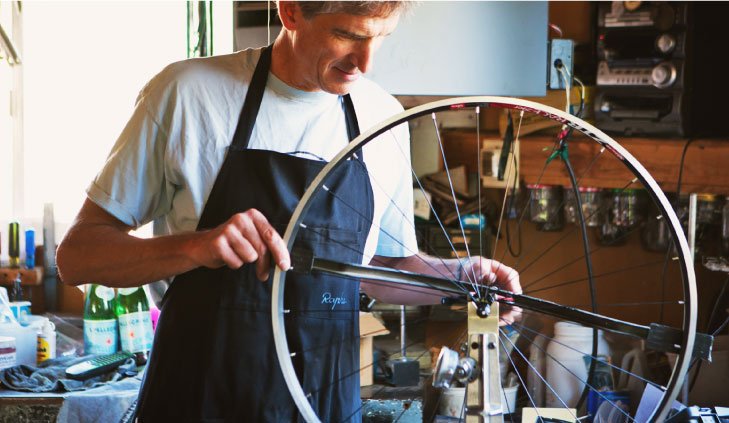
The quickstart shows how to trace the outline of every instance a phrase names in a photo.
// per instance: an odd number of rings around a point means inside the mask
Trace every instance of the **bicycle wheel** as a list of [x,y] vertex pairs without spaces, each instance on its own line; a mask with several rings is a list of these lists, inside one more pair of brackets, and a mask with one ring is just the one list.
[[[445,272],[432,266],[421,273],[386,271],[370,251],[360,263],[344,263],[307,256],[295,263],[293,271],[329,273],[341,276],[341,283],[359,283],[362,279],[413,292],[427,288],[444,291],[443,297],[457,295],[466,301],[482,302],[490,294],[503,304],[524,308],[522,321],[501,328],[499,342],[521,386],[518,404],[533,410],[544,405],[534,394],[534,386],[527,386],[528,373],[561,407],[565,407],[576,421],[587,395],[616,409],[621,406],[600,392],[606,386],[597,386],[596,367],[605,368],[598,347],[598,328],[612,334],[614,343],[640,342],[646,351],[673,355],[669,373],[638,374],[608,362],[612,373],[658,390],[658,400],[640,409],[643,418],[660,422],[668,416],[688,368],[693,352],[700,348],[706,359],[711,341],[704,338],[696,345],[697,298],[693,265],[680,222],[665,194],[643,166],[621,145],[595,127],[568,113],[527,100],[484,96],[442,100],[418,106],[390,118],[355,139],[332,160],[309,185],[286,228],[284,238],[293,255],[297,239],[317,229],[307,226],[307,213],[316,201],[344,201],[326,184],[339,167],[363,148],[365,154],[386,150],[392,154],[379,158],[389,166],[406,166],[413,177],[414,191],[425,191],[421,177],[412,170],[409,152],[398,146],[378,150],[373,146],[394,143],[387,133],[400,125],[433,127],[429,142],[438,149],[445,169],[450,169],[439,122],[445,112],[477,115],[488,107],[511,111],[516,142],[523,122],[531,119],[550,120],[564,126],[550,150],[542,151],[542,168],[533,184],[542,185],[545,171],[558,166],[571,183],[569,189],[578,200],[583,192],[595,192],[582,181],[596,181],[595,175],[607,163],[624,169],[611,177],[612,201],[602,201],[592,210],[577,201],[575,224],[553,232],[559,214],[531,217],[539,226],[530,223],[530,207],[538,203],[513,204],[517,175],[500,190],[482,190],[479,183],[477,198],[460,190],[449,171],[439,194],[454,201],[451,205],[428,200],[433,228],[448,241],[445,249],[432,249],[427,240],[422,248],[442,253],[441,262],[455,257],[463,265],[474,256],[488,256],[519,271],[523,296],[478,284],[482,271]],[[276,269],[273,279],[272,317],[276,351],[286,383],[303,418],[310,422],[321,421],[310,387],[303,385],[302,365],[291,360],[305,353],[287,337],[287,322],[293,313],[285,306],[287,273]],[[620,208],[621,202],[632,203],[637,196],[645,199],[650,206],[647,219],[662,220],[673,247],[659,253],[638,252],[636,241],[641,227],[631,208]],[[549,328],[555,319],[573,321],[593,328],[589,348],[581,350],[552,337]],[[491,216],[492,228],[477,230],[478,247],[469,246],[462,222],[467,211],[481,211]],[[588,358],[578,373],[546,346],[545,341]],[[542,355],[552,366],[547,376],[529,360],[526,347]],[[572,164],[567,147],[573,130],[582,134],[580,152]],[[480,155],[482,134],[477,124],[473,154],[478,158],[478,182],[484,173]],[[554,383],[555,378],[571,380],[580,388],[569,396]],[[598,244],[589,226],[597,213],[603,215]],[[369,173],[373,189],[387,192],[388,181],[377,180],[377,172]],[[638,404],[632,403],[630,409],[617,411],[633,422]],[[378,220],[370,224],[380,237],[390,236]],[[401,224],[414,228],[410,215],[395,207],[403,216]],[[359,343],[359,337],[335,340],[331,343]],[[357,313],[358,301],[350,301],[346,312]],[[485,419],[490,410],[467,410]],[[558,199],[550,204],[561,210],[565,200]],[[356,370],[339,378],[359,379]],[[512,343],[512,333],[517,332],[523,343]],[[358,369],[371,368],[370,360],[363,360]],[[489,235],[495,238],[493,245],[485,245]],[[327,389],[327,383],[322,382],[317,389]],[[316,346],[305,352],[316,355]],[[434,416],[423,416],[423,421],[431,421]],[[524,242],[517,244],[517,232]],[[357,418],[355,413],[341,419]],[[309,380],[317,375],[306,374]]]

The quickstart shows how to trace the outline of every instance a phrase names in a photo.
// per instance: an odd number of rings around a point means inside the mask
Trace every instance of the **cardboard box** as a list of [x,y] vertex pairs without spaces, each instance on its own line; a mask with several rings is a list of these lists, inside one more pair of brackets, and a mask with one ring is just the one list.
[[373,355],[373,340],[374,336],[384,335],[390,333],[380,321],[371,313],[360,312],[359,330],[360,334],[360,366],[362,370],[360,372],[360,386],[365,386],[372,385],[374,380]]

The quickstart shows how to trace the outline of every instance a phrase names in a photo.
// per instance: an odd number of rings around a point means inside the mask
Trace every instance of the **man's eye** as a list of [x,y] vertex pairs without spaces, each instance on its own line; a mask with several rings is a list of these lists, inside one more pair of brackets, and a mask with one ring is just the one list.
[[340,39],[343,40],[356,42],[361,41],[366,38],[350,34],[342,33],[335,33],[335,36]]

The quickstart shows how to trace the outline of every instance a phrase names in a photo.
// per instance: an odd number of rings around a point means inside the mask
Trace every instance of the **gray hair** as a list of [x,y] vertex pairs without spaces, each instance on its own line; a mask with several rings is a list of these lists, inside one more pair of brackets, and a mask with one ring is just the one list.
[[307,20],[321,14],[331,14],[340,13],[361,16],[386,17],[398,13],[404,13],[410,10],[414,2],[412,1],[299,1],[298,4],[302,12],[303,16]]

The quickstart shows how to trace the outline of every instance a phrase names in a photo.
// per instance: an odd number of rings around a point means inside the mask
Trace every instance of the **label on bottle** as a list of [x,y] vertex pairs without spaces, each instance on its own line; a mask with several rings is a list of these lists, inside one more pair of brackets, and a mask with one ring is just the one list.
[[122,350],[133,353],[147,351],[151,350],[153,337],[151,318],[149,311],[141,311],[139,312],[129,313],[118,316],[121,344]]
[[97,285],[95,291],[96,296],[105,301],[111,301],[114,297],[114,293],[113,289],[105,286]]
[[55,337],[51,338],[43,335],[39,335],[37,339],[37,362],[40,363],[46,360],[50,359],[55,358]]
[[0,370],[7,368],[12,367],[16,365],[16,357],[17,359],[15,337],[10,337],[0,336]]
[[98,320],[88,320],[84,319],[84,330],[85,354],[107,354],[116,352],[118,350],[117,331],[117,323],[116,319]]

